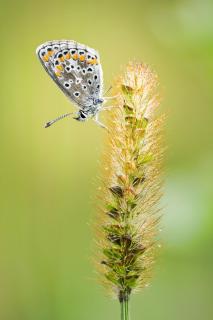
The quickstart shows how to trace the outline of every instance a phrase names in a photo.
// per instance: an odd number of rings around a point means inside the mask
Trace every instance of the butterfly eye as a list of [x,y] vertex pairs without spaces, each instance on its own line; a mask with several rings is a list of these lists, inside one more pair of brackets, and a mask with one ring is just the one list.
[[86,118],[86,114],[84,112],[80,111],[80,117],[84,119]]

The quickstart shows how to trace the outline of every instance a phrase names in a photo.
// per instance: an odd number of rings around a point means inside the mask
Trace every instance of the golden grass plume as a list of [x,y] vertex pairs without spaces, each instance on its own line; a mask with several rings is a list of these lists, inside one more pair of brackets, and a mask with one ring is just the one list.
[[128,300],[131,293],[147,285],[149,281],[151,271],[158,245],[157,236],[159,220],[159,201],[161,197],[163,153],[164,155],[163,131],[165,116],[158,112],[159,100],[158,80],[156,75],[146,64],[131,62],[127,66],[123,74],[115,80],[113,88],[114,94],[118,96],[112,108],[108,113],[108,132],[102,165],[103,169],[102,184],[99,191],[100,207],[97,220],[97,231],[98,252],[97,265],[103,283],[115,297],[119,298],[120,302]]

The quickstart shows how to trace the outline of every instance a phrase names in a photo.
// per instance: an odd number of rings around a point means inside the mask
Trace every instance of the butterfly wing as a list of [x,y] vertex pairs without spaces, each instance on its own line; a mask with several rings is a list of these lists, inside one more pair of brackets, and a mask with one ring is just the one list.
[[46,71],[69,99],[81,109],[88,108],[92,103],[94,98],[101,98],[103,89],[103,78],[99,55],[97,51],[84,45],[71,40],[57,40],[55,41],[50,41],[43,44],[38,47],[36,52],[42,64]]

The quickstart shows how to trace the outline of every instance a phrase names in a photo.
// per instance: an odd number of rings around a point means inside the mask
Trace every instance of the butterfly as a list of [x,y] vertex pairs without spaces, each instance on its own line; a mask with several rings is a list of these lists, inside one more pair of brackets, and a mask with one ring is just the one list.
[[[42,65],[46,71],[58,86],[74,105],[78,107],[78,111],[75,119],[79,121],[85,121],[90,118],[94,119],[101,127],[106,127],[98,120],[99,111],[103,109],[103,105],[106,100],[112,98],[103,98],[103,74],[99,55],[96,50],[72,40],[52,40],[54,41],[49,41],[42,44],[37,48],[36,53]],[[44,127],[48,127],[57,121],[70,115],[73,113],[68,113],[46,123]]]

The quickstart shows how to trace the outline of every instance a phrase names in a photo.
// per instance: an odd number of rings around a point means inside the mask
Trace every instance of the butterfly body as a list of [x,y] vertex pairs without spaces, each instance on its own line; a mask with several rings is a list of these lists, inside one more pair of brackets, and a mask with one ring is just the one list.
[[104,100],[102,96],[103,92],[103,78],[99,55],[97,51],[87,46],[71,40],[56,40],[52,41],[49,41],[41,45],[37,48],[36,52],[41,63],[46,71],[58,86],[75,106],[77,106],[78,110],[76,117],[74,119],[80,121],[84,121],[90,118],[94,118],[98,123],[98,114],[102,107]]
[[79,110],[76,118],[75,119],[79,121],[84,121],[90,118],[92,118],[96,116],[101,109],[104,101],[104,99],[96,99],[96,98],[91,101],[91,105],[82,109]]

